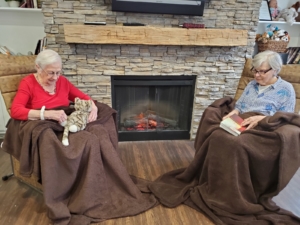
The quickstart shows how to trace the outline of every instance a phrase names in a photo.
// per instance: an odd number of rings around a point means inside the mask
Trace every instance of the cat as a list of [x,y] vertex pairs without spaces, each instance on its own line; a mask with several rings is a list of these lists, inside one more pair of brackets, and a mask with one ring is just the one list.
[[64,130],[62,139],[62,143],[64,146],[68,146],[69,142],[68,138],[69,132],[76,132],[85,129],[86,125],[88,121],[88,116],[92,109],[92,100],[82,100],[78,98],[75,98],[75,103],[74,108],[75,106],[75,111],[70,114],[65,122],[61,123],[60,123],[63,127],[64,125]]

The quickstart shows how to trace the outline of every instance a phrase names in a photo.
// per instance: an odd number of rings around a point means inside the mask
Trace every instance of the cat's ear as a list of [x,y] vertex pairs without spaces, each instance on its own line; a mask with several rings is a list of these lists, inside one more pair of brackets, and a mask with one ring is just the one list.
[[77,103],[80,99],[77,97],[75,99],[75,103]]

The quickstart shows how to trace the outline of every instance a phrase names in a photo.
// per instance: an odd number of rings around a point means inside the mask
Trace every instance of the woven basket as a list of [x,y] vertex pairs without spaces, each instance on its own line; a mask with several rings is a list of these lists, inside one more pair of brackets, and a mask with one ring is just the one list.
[[275,52],[282,53],[286,52],[287,48],[289,42],[283,41],[268,40],[268,42],[267,43],[257,42],[258,44],[258,51],[261,52],[267,50],[271,50]]

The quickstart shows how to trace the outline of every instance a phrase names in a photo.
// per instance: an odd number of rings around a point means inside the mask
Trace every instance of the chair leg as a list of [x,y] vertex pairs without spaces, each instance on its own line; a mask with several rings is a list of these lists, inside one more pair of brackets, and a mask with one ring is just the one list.
[[2,179],[4,181],[6,181],[15,174],[12,173],[11,174],[3,176]]
[[[14,175],[14,173],[12,172],[11,174],[3,176],[2,179],[3,181],[7,181],[8,179]],[[14,172],[13,167],[12,157],[10,156],[11,163],[12,169]],[[3,142],[1,142],[0,148],[2,148]]]

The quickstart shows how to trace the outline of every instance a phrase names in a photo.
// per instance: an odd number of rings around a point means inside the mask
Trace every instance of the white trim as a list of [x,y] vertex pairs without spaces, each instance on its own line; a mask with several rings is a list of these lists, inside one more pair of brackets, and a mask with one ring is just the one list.
[[40,111],[40,118],[41,120],[45,120],[44,116],[45,106],[42,106],[41,110]]

